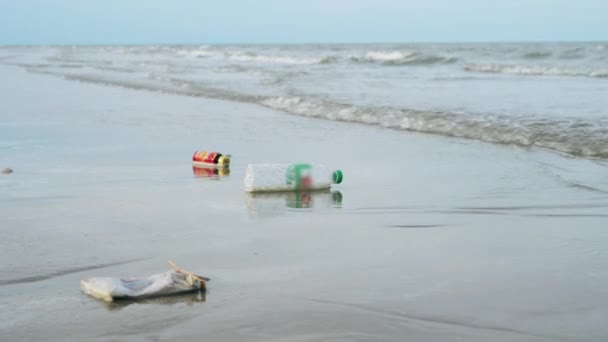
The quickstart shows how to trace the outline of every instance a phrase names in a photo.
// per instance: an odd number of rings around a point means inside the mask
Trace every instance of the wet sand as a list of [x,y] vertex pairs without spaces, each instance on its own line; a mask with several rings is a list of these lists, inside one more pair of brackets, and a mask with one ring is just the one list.
[[[0,177],[0,333],[3,341],[133,341],[203,339],[218,341],[354,341],[604,341],[607,337],[608,230],[608,167],[605,162],[568,158],[549,152],[293,116],[252,105],[80,83],[26,72],[18,68],[0,66],[0,167],[11,167],[14,173]],[[107,305],[86,296],[79,289],[79,279],[95,276],[143,276],[168,270],[168,258],[187,269],[212,278],[206,298],[189,295],[142,302]],[[345,182],[330,193],[252,197],[244,194],[242,180],[248,162],[299,162],[321,162],[344,170]],[[229,175],[222,176],[193,171],[189,158],[196,149],[212,149],[234,155]]]

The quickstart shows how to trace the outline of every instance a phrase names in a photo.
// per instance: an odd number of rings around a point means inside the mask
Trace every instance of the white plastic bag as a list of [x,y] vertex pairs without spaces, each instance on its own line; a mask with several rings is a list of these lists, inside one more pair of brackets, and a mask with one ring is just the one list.
[[194,274],[183,270],[170,262],[174,270],[142,278],[124,279],[105,277],[97,277],[86,279],[81,281],[81,288],[86,294],[103,300],[110,301],[125,299],[139,299],[172,295],[206,289],[206,283],[209,279]]

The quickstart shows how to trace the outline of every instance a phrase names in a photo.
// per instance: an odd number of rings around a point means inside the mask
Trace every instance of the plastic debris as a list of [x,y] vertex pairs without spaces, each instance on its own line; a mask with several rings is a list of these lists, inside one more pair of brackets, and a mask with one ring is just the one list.
[[174,269],[163,273],[141,278],[125,279],[105,277],[97,277],[86,279],[81,281],[81,289],[87,294],[93,297],[108,301],[131,299],[143,299],[155,297],[167,296],[190,292],[201,291],[206,291],[206,283],[209,279],[184,270],[169,260],[169,264]]
[[245,176],[244,183],[246,192],[266,192],[281,191],[314,190],[329,189],[334,184],[340,184],[343,179],[343,174],[341,170],[332,170],[325,166],[320,164],[249,164]]

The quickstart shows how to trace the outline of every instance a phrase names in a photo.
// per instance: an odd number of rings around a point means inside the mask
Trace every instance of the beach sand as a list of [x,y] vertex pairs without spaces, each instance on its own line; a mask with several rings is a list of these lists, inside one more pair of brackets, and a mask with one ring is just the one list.
[[[608,187],[605,162],[565,157],[552,152],[293,116],[254,105],[81,83],[51,76],[31,74],[19,68],[2,66],[0,72],[0,168],[11,167],[14,173],[0,176],[0,334],[2,341],[157,341],[161,340],[260,341],[604,341],[608,338],[608,284]],[[205,299],[192,295],[133,303],[104,304],[81,293],[78,281],[91,276],[144,276],[168,270],[168,259],[189,270],[212,278]],[[246,164],[251,163],[319,162],[344,170],[344,182],[329,193],[310,194],[312,203],[287,195],[254,197],[242,192]],[[193,173],[190,156],[197,149],[217,150],[234,156],[229,175],[209,178]]]

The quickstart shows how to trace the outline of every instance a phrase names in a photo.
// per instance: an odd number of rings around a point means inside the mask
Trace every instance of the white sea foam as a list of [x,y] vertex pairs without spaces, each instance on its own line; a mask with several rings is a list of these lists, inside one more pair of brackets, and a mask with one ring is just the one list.
[[470,113],[457,113],[434,111],[424,111],[396,108],[378,107],[361,107],[324,101],[319,99],[291,96],[289,97],[275,97],[264,99],[261,103],[268,107],[303,116],[376,125],[389,128],[458,137],[496,143],[545,148],[573,155],[592,158],[608,158],[608,119],[600,120],[589,120],[580,118],[560,119],[520,117]]
[[495,73],[519,75],[550,76],[572,76],[587,77],[608,78],[608,69],[600,70],[593,70],[589,69],[585,70],[581,69],[570,69],[561,67],[545,66],[521,65],[491,64],[469,64],[464,67],[466,71],[486,73]]
[[189,58],[215,58],[235,62],[253,62],[269,64],[301,65],[322,64],[331,63],[336,61],[335,57],[322,55],[318,56],[301,56],[283,55],[279,54],[275,55],[259,54],[248,50],[230,49],[223,49],[204,47],[196,49],[178,49],[174,52],[177,56]]
[[250,62],[256,62],[276,64],[306,65],[311,64],[319,64],[324,63],[325,57],[296,57],[292,56],[272,55],[259,55],[251,53],[237,53],[229,56],[228,58],[233,61]]
[[355,62],[364,63],[378,63],[386,65],[425,65],[451,63],[454,62],[458,59],[454,57],[449,57],[430,54],[424,54],[408,51],[368,51],[365,55],[361,56],[362,55],[351,56],[350,60]]
[[378,61],[383,62],[404,60],[404,59],[413,57],[416,54],[412,52],[386,51],[370,51],[366,53],[365,58],[370,61]]
[[175,53],[177,56],[195,58],[214,57],[220,57],[224,54],[223,53],[219,51],[209,50],[202,48],[203,49],[189,50],[177,50]]

